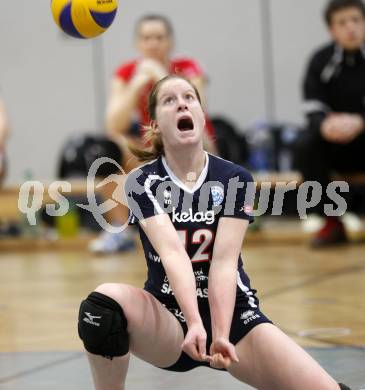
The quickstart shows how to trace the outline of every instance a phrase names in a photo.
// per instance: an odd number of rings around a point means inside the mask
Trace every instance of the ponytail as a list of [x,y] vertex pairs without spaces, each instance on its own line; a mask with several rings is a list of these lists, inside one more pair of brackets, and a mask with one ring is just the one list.
[[145,148],[141,148],[131,143],[128,144],[128,147],[132,154],[137,157],[140,162],[149,162],[153,160],[158,158],[159,156],[164,155],[164,148],[162,140],[160,134],[156,134],[153,130],[151,126],[145,126],[145,133],[143,137],[143,145],[147,145]]

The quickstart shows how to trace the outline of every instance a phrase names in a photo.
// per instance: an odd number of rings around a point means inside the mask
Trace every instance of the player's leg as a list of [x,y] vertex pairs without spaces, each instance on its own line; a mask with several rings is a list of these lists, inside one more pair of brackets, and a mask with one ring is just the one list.
[[86,352],[88,358],[93,380],[95,390],[125,390],[125,380],[127,375],[130,353],[125,354],[127,355],[115,357],[111,360],[99,355],[93,354]]
[[[181,353],[181,346],[184,339],[183,331],[177,319],[157,300],[149,293],[141,289],[122,284],[104,284],[95,289],[96,295],[92,293],[81,306],[79,322],[82,322],[86,314],[88,320],[81,324],[84,328],[89,326],[93,334],[91,338],[99,331],[103,332],[102,327],[94,326],[89,321],[98,323],[103,320],[103,311],[99,307],[105,305],[109,310],[113,305],[117,310],[117,318],[121,326],[113,329],[110,333],[114,335],[119,332],[118,339],[112,342],[111,350],[106,350],[108,343],[104,343],[100,354],[94,347],[93,340],[89,341],[91,347],[87,344],[88,340],[83,339],[89,352],[88,356],[95,385],[97,390],[119,390],[123,389],[128,366],[129,356],[128,350],[140,358],[158,367],[169,367],[177,361]],[[110,356],[116,356],[111,360],[99,355]],[[115,305],[120,307],[121,313]]]
[[314,359],[275,326],[271,324],[265,323],[256,326],[242,339],[236,344],[236,351],[240,361],[231,365],[229,371],[234,377],[251,385],[261,390],[306,390],[310,389],[323,390],[339,390],[339,386],[334,379],[329,376]]

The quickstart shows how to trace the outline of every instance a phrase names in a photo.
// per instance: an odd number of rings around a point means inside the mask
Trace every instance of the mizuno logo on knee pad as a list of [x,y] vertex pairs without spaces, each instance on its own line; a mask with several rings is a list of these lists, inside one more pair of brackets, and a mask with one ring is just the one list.
[[116,356],[122,356],[128,353],[129,349],[129,337],[127,329],[127,320],[122,308],[118,303],[111,298],[98,292],[93,292],[81,304],[79,312],[79,316],[78,329],[79,335],[83,342],[85,347],[88,352],[110,358],[111,359]]
[[100,319],[103,317],[101,316],[94,316],[89,313],[90,312],[85,312],[85,315],[88,317],[83,318],[83,322],[84,320],[85,322],[95,326],[100,326],[100,323],[95,322],[94,320],[96,319]]

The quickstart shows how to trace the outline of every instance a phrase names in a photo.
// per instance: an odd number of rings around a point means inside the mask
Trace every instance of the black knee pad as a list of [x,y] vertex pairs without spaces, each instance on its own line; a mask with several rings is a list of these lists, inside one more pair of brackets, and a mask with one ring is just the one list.
[[103,294],[96,292],[92,292],[86,300],[82,301],[79,312],[78,329],[79,336],[83,341],[85,348],[88,352],[106,357],[111,359],[117,356],[122,356],[128,353],[129,349],[129,337],[127,331],[127,320],[121,306],[113,299]]
[[343,390],[351,390],[349,387],[341,383],[339,383],[340,389]]

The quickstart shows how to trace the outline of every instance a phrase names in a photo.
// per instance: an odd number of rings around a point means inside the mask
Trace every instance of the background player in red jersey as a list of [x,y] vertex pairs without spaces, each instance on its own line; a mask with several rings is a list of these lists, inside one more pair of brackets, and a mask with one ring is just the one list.
[[[79,333],[86,347],[96,390],[124,389],[130,353],[158,367],[175,371],[188,371],[200,365],[226,370],[237,379],[259,389],[297,390],[301,389],[338,390],[339,386],[310,356],[268,320],[259,309],[254,292],[249,286],[241,289],[237,272],[245,274],[242,268],[238,270],[242,242],[249,222],[252,218],[243,211],[245,191],[242,187],[234,197],[233,208],[228,214],[225,208],[213,209],[227,199],[229,192],[226,187],[221,197],[212,195],[212,201],[205,212],[214,212],[214,222],[187,216],[176,222],[158,203],[157,192],[153,188],[152,181],[170,179],[169,186],[176,184],[183,192],[183,198],[179,194],[177,209],[185,202],[185,197],[192,197],[192,208],[196,210],[204,184],[217,183],[216,174],[226,183],[237,177],[248,183],[253,179],[244,168],[204,152],[202,138],[205,120],[197,90],[185,79],[170,76],[157,83],[150,96],[149,109],[151,119],[151,151],[142,150],[138,155],[147,160],[159,157],[132,173],[127,180],[126,190],[132,206],[133,220],[138,219],[143,246],[148,253],[153,248],[160,257],[160,264],[146,257],[149,270],[147,283],[143,289],[124,284],[110,283],[101,285],[82,302],[79,315]],[[197,297],[196,265],[189,248],[185,248],[177,230],[184,227],[188,230],[205,226],[206,231],[213,230],[214,239],[211,260],[204,262],[209,281],[208,297]],[[166,275],[174,293],[173,297],[164,297],[153,290],[160,273],[162,278]],[[143,187],[138,190],[130,190],[134,185],[128,186],[137,171]]]
[[[162,15],[146,15],[137,22],[136,29],[136,44],[141,57],[120,66],[115,73],[107,114],[107,127],[110,135],[136,135],[136,132],[131,134],[130,131],[133,120],[137,119],[140,125],[148,125],[150,120],[147,109],[148,96],[154,84],[168,74],[179,74],[189,79],[197,88],[202,97],[204,96],[205,78],[203,71],[196,60],[186,57],[172,58],[171,54],[174,44],[173,28],[169,20]],[[208,121],[207,131],[212,135],[213,130]],[[138,125],[137,130],[141,129]]]

